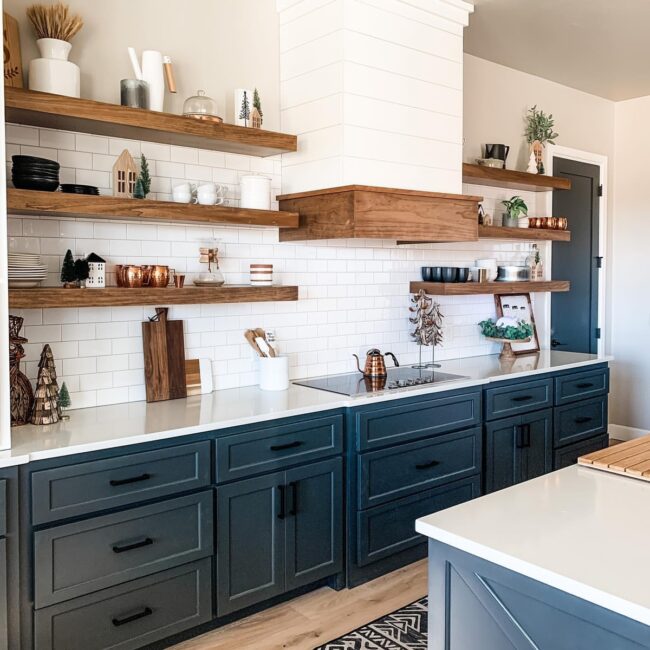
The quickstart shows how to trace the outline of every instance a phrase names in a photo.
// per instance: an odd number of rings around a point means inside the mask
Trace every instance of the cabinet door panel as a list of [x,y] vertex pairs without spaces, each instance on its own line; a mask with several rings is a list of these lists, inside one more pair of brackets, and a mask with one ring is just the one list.
[[217,610],[219,617],[281,594],[285,590],[284,569],[284,525],[286,514],[282,497],[285,476],[283,472],[245,480],[217,488]]
[[485,389],[485,412],[486,420],[492,420],[524,414],[533,410],[551,407],[553,403],[553,380],[549,378],[522,382],[512,385]]
[[0,539],[0,650],[7,650],[9,641],[8,636],[8,598],[7,594],[8,580],[7,554],[6,549],[6,539]]
[[521,417],[512,417],[485,424],[486,451],[485,488],[486,493],[496,491],[516,484],[523,480],[521,449],[517,446],[519,438],[519,428],[521,424]]
[[556,450],[554,453],[554,470],[559,470],[577,463],[577,459],[581,456],[606,448],[609,444],[609,438],[608,434],[602,434],[590,439],[569,445]]
[[342,460],[338,458],[287,471],[286,475],[287,497],[286,542],[286,589],[290,590],[342,571],[343,539],[342,468]]
[[523,429],[525,446],[522,450],[522,475],[521,480],[529,480],[550,472],[552,468],[552,425],[553,419],[552,408],[546,410],[522,416],[521,421]]
[[588,439],[596,435],[607,433],[608,409],[607,396],[581,401],[555,408],[555,446],[558,447]]

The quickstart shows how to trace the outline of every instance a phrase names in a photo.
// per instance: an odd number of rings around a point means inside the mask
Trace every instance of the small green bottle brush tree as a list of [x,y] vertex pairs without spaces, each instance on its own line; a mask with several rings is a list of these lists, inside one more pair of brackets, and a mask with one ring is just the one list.
[[75,260],[71,250],[68,250],[65,255],[61,270],[60,278],[65,288],[79,288],[82,282],[88,279],[89,273],[89,264],[86,259],[79,259]]

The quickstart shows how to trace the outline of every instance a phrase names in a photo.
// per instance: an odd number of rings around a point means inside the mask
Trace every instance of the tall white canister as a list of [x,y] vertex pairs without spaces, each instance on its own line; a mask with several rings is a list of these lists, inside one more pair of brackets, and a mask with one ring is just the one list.
[[246,175],[241,177],[240,182],[240,207],[244,208],[269,210],[271,206],[271,178],[260,175]]

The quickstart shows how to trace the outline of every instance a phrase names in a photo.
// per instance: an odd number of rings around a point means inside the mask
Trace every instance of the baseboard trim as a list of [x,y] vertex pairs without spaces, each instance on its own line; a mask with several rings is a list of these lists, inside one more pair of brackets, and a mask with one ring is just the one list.
[[608,427],[610,438],[627,441],[648,435],[650,431],[638,428],[623,425],[609,424]]

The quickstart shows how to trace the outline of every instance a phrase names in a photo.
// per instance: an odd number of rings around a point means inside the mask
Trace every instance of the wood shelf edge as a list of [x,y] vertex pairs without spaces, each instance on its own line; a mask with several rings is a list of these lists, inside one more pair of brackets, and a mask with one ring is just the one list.
[[558,230],[530,228],[511,228],[495,226],[479,226],[478,231],[479,239],[510,239],[536,241],[552,241],[567,242],[571,240],[571,232]]
[[532,191],[571,190],[571,181],[563,178],[512,170],[491,168],[475,164],[463,163],[462,169],[463,173],[463,182],[468,184],[493,186]]
[[59,192],[47,192],[7,188],[7,210],[9,214],[41,216],[58,216],[63,217],[132,220],[172,221],[176,223],[220,224],[291,228],[297,228],[299,224],[299,215],[295,212],[250,209],[177,203],[166,201],[127,199],[117,197],[70,194]]
[[138,288],[134,289],[111,287],[103,289],[68,289],[57,287],[43,287],[32,289],[9,289],[9,307],[17,309],[66,308],[128,306],[152,306],[257,302],[298,301],[298,287],[289,285],[284,286],[256,287],[245,285],[227,285],[220,287],[186,287],[181,289],[171,288]]
[[423,289],[428,295],[493,295],[497,294],[506,295],[524,293],[547,292],[565,292],[570,291],[570,281],[551,280],[550,281],[493,282],[478,283],[474,282],[460,283],[433,283],[413,280],[410,284],[410,292],[415,293]]

